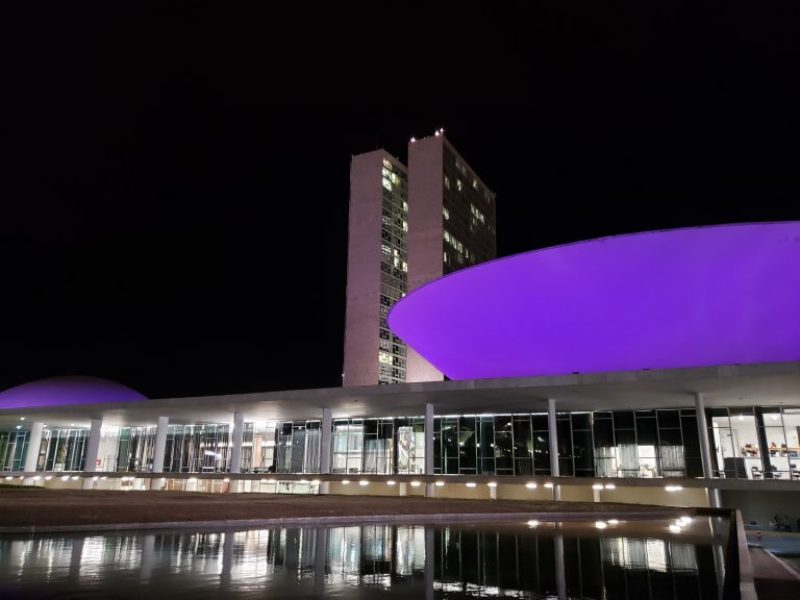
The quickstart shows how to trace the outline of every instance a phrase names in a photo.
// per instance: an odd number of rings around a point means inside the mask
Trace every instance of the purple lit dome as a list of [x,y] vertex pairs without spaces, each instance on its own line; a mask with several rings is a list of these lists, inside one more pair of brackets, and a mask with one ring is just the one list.
[[793,361],[800,361],[800,222],[777,222],[701,227],[621,235],[548,248],[499,259],[453,273],[417,289],[395,305],[389,316],[390,329],[451,379],[517,377]]
[[83,376],[63,376],[43,379],[19,385],[0,392],[0,409],[12,409],[87,404],[127,402],[131,401],[146,400],[145,396],[132,389],[112,381],[99,378]]

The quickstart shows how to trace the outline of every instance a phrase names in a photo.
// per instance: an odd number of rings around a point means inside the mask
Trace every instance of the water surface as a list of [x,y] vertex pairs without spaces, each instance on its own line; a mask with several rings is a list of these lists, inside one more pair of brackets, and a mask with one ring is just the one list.
[[324,528],[294,528],[235,531],[122,532],[99,535],[68,535],[0,536],[0,598],[281,598],[460,598],[681,599],[717,599],[717,575],[711,541],[701,522],[684,531],[685,537],[658,533],[668,531],[668,523],[649,522],[646,526],[595,529],[593,525],[516,523],[436,526],[380,525]]

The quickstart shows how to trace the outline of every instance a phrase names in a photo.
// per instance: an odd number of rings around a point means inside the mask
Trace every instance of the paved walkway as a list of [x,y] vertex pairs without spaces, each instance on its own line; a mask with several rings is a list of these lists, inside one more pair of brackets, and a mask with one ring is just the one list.
[[780,561],[761,548],[751,547],[750,551],[756,590],[759,600],[800,600],[800,578],[795,574],[782,565]]

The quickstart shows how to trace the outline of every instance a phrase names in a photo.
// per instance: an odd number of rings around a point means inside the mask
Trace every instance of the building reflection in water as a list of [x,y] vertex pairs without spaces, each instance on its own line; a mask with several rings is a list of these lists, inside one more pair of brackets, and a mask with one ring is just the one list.
[[115,596],[136,596],[149,590],[163,595],[211,597],[222,591],[239,596],[264,596],[266,592],[315,596],[346,592],[349,597],[368,597],[379,589],[394,597],[413,598],[497,596],[515,598],[717,598],[715,559],[710,543],[695,545],[670,539],[617,537],[613,535],[580,537],[557,528],[537,529],[507,526],[405,526],[376,524],[362,527],[296,528],[221,532],[116,534],[91,536],[37,537],[23,540],[0,537],[0,578],[18,592],[42,589],[97,594],[113,590]]

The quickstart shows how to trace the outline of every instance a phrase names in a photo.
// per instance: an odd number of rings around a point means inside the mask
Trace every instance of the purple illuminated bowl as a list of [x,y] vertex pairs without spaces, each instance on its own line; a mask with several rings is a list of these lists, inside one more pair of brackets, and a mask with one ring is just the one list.
[[0,393],[0,409],[12,409],[83,404],[109,403],[145,400],[145,396],[134,390],[112,381],[99,378],[80,376],[66,376],[43,379],[15,386]]
[[800,360],[800,221],[712,226],[622,235],[543,249],[492,261],[451,274],[415,290],[395,305],[388,318],[391,330],[451,379],[515,377],[791,361]]

